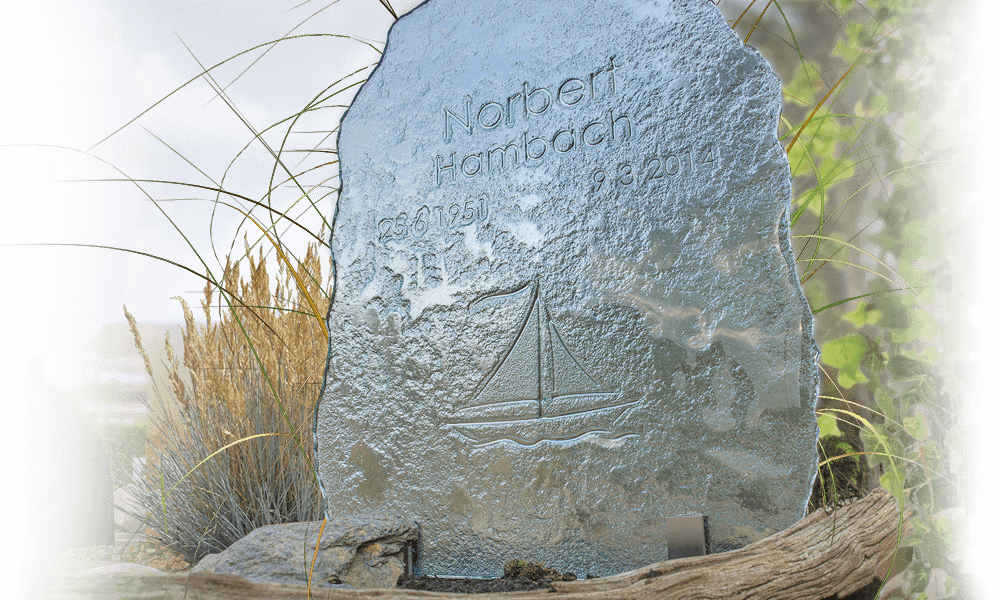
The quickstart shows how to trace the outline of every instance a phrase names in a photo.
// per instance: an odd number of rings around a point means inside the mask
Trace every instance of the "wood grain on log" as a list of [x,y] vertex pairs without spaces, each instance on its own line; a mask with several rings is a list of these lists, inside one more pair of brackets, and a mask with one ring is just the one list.
[[662,562],[610,577],[553,584],[557,591],[542,591],[465,595],[395,589],[371,590],[315,589],[310,592],[305,587],[254,583],[233,576],[208,573],[143,576],[92,576],[40,582],[38,588],[26,590],[25,597],[52,600],[116,600],[121,598],[187,600],[321,599],[325,600],[416,599],[480,600],[625,599],[696,600],[700,599],[809,600],[849,594],[869,583],[892,556],[900,533],[905,537],[909,531],[909,519],[904,517],[900,532],[900,514],[895,499],[880,488],[864,498],[839,508],[834,514],[816,510],[790,528],[741,549],[725,553]]

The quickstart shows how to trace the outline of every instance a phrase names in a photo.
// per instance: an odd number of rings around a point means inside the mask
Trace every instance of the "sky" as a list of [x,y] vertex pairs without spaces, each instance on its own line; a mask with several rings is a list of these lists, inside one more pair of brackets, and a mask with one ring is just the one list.
[[[31,0],[27,8],[26,41],[36,143],[89,151],[93,156],[63,148],[39,148],[34,151],[35,215],[28,242],[102,245],[146,252],[206,272],[201,260],[217,275],[234,239],[241,253],[243,232],[254,234],[255,227],[237,229],[242,215],[220,205],[212,218],[212,203],[201,200],[152,203],[132,182],[51,183],[56,180],[124,178],[183,182],[211,186],[223,180],[225,189],[259,200],[268,186],[274,161],[258,141],[239,154],[254,135],[202,78],[192,82],[146,114],[141,113],[200,73],[199,61],[205,68],[259,45],[292,34],[341,34],[383,42],[393,18],[377,0],[287,0]],[[173,265],[148,257],[107,249],[58,246],[31,248],[25,277],[26,317],[25,354],[47,356],[47,378],[58,386],[80,385],[84,344],[104,322],[124,322],[123,303],[140,322],[181,322],[184,316],[177,295],[197,309],[205,281]],[[211,72],[244,119],[258,131],[303,109],[318,93],[346,75],[377,62],[382,44],[327,36],[290,40],[252,51]],[[357,89],[356,85],[300,120],[294,131],[331,131],[339,121],[343,109]],[[311,154],[295,171],[317,166],[299,181],[336,187],[336,167],[327,154]],[[333,213],[329,196],[312,208],[302,200],[292,213],[312,233]],[[141,184],[151,198],[212,198],[206,190],[159,184]],[[289,136],[288,148],[332,148],[336,138],[320,133],[296,133]],[[271,201],[276,210],[287,208],[302,194],[287,189]],[[308,236],[292,231],[282,238],[295,250],[304,251]],[[420,2],[395,0],[392,5],[401,15]],[[263,138],[276,147],[285,131],[274,130]],[[316,188],[309,197],[318,200],[330,188]],[[306,154],[292,154],[293,166]],[[345,82],[360,81],[366,70]],[[244,76],[236,77],[256,60]]]

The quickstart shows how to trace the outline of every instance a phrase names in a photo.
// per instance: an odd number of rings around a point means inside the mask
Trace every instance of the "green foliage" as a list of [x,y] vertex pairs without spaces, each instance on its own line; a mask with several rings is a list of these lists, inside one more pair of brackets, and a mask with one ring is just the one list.
[[[865,471],[868,466],[858,442],[854,442],[836,427],[836,419],[827,413],[818,417],[821,422],[821,432],[818,447],[820,455],[820,463],[818,475],[814,483],[809,505],[809,510],[815,510],[821,507],[831,507],[852,498],[858,498],[864,496],[866,485]],[[832,425],[823,426],[823,421],[833,421]]]
[[818,414],[817,420],[819,428],[819,437],[839,437],[844,433],[838,428],[836,418],[832,414]]
[[132,482],[133,473],[132,458],[145,456],[146,446],[147,424],[103,424],[97,426],[97,432],[106,450],[114,488],[121,487]]
[[823,345],[821,356],[823,362],[839,370],[838,383],[841,387],[850,388],[856,384],[869,382],[869,378],[865,375],[866,371],[870,373],[880,371],[884,360],[876,343],[865,335],[860,333],[853,333],[835,340],[830,341]]
[[[821,365],[831,397],[822,402],[818,420],[824,439],[833,439],[832,418],[859,427],[869,462],[878,467],[880,483],[913,512],[913,534],[900,542],[916,549],[907,575],[912,596],[918,598],[936,571],[946,574],[948,594],[958,594],[954,508],[960,504],[957,489],[959,455],[953,441],[960,437],[955,394],[942,374],[955,369],[941,336],[951,299],[946,260],[948,206],[935,194],[947,150],[933,130],[934,40],[929,28],[946,18],[945,9],[928,0],[835,0],[826,3],[842,24],[838,39],[827,55],[802,45],[798,67],[787,82],[782,137],[787,147],[795,139],[789,153],[795,193],[791,209],[805,291],[817,314],[816,332],[821,348]],[[869,406],[851,405],[855,415],[823,407],[844,392],[847,398],[872,398]],[[810,37],[803,31],[793,32],[799,44]]]

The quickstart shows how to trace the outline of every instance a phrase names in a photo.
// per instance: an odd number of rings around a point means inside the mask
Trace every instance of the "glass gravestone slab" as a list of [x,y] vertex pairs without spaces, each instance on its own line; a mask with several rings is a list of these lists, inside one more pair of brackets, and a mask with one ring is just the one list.
[[760,54],[740,42],[713,4],[705,0],[464,1],[431,0],[395,22],[380,62],[342,119],[339,146],[342,187],[331,237],[337,284],[329,316],[330,358],[316,425],[318,461],[330,516],[383,509],[411,515],[422,524],[416,572],[435,575],[498,576],[505,560],[521,558],[581,574],[608,575],[668,558],[667,518],[687,514],[706,514],[711,553],[736,548],[785,528],[803,516],[817,464],[814,410],[818,381],[811,315],[799,285],[789,242],[789,166],[777,136],[780,83]]

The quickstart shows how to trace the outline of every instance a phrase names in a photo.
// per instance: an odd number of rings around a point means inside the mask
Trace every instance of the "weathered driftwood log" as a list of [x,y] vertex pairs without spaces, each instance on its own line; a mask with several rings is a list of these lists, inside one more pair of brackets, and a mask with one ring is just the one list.
[[[821,510],[812,513],[794,526],[744,548],[726,553],[662,562],[611,577],[553,584],[556,590],[491,594],[461,595],[398,589],[370,590],[312,589],[311,596],[305,587],[252,583],[237,577],[217,574],[81,577],[40,583],[37,589],[28,591],[27,598],[107,600],[122,598],[188,600],[304,599],[428,599],[519,600],[586,599],[721,599],[798,600],[819,599],[854,592],[887,572],[900,531],[900,515],[896,501],[881,488],[865,497],[828,514]],[[902,535],[908,534],[909,522],[904,515]]]

